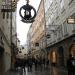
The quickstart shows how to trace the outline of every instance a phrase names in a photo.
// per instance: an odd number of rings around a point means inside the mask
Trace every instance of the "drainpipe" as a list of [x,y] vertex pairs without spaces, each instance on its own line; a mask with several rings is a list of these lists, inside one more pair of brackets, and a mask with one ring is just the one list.
[[47,46],[47,42],[46,33],[46,24],[45,13],[45,5],[44,7],[45,3],[44,5],[44,0],[43,0],[43,4],[44,12],[44,18],[45,24],[44,25],[44,29],[45,35],[44,33],[45,41],[45,48],[46,58],[48,58]]
[[10,19],[10,40],[11,52],[11,71],[13,68],[13,55],[12,42],[12,0],[11,1],[11,6]]

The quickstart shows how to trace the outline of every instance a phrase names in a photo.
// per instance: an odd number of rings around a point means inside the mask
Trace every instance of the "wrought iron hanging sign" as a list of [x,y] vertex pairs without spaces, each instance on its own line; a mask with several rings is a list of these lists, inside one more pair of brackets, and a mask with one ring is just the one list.
[[25,23],[32,23],[33,22],[35,17],[36,17],[36,12],[35,8],[30,5],[29,4],[29,0],[27,0],[27,1],[26,5],[24,5],[20,8],[19,13],[22,19],[21,21]]

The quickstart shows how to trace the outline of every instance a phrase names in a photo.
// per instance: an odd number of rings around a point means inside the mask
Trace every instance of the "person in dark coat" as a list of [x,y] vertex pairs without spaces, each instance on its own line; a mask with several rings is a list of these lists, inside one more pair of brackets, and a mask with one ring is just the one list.
[[72,60],[73,70],[73,75],[75,75],[75,60],[74,56]]
[[35,71],[37,71],[38,62],[36,58],[34,62],[35,67]]
[[43,66],[45,70],[45,67],[46,61],[44,57],[43,60]]
[[74,57],[72,57],[71,53],[69,56],[69,60],[68,58],[67,63],[68,75],[75,75],[74,73],[74,69],[75,65],[74,67],[74,61],[75,61]]
[[42,71],[42,58],[40,57],[38,61],[38,63],[40,71]]
[[28,59],[28,71],[32,71],[32,63],[33,65],[32,59],[30,56]]

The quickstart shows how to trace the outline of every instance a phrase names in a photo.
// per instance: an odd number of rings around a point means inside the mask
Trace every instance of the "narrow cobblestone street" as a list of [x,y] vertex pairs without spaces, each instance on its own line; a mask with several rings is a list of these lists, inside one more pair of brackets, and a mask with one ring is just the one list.
[[67,75],[67,70],[63,68],[58,69],[57,67],[46,68],[44,69],[43,67],[41,71],[39,67],[36,72],[33,66],[33,68],[32,71],[28,71],[27,67],[26,69],[25,67],[25,73],[23,69],[22,73],[20,68],[18,71],[9,71],[4,74],[5,75]]
[[75,75],[75,0],[0,0],[0,75]]

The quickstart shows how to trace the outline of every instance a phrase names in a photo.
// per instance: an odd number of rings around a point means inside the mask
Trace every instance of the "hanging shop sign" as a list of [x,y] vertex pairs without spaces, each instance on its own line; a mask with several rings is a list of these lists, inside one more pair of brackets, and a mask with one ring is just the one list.
[[22,19],[21,21],[25,23],[30,23],[34,22],[34,20],[36,16],[36,11],[34,7],[30,5],[29,6],[29,1],[27,0],[27,4],[22,6],[19,11],[19,13]]

